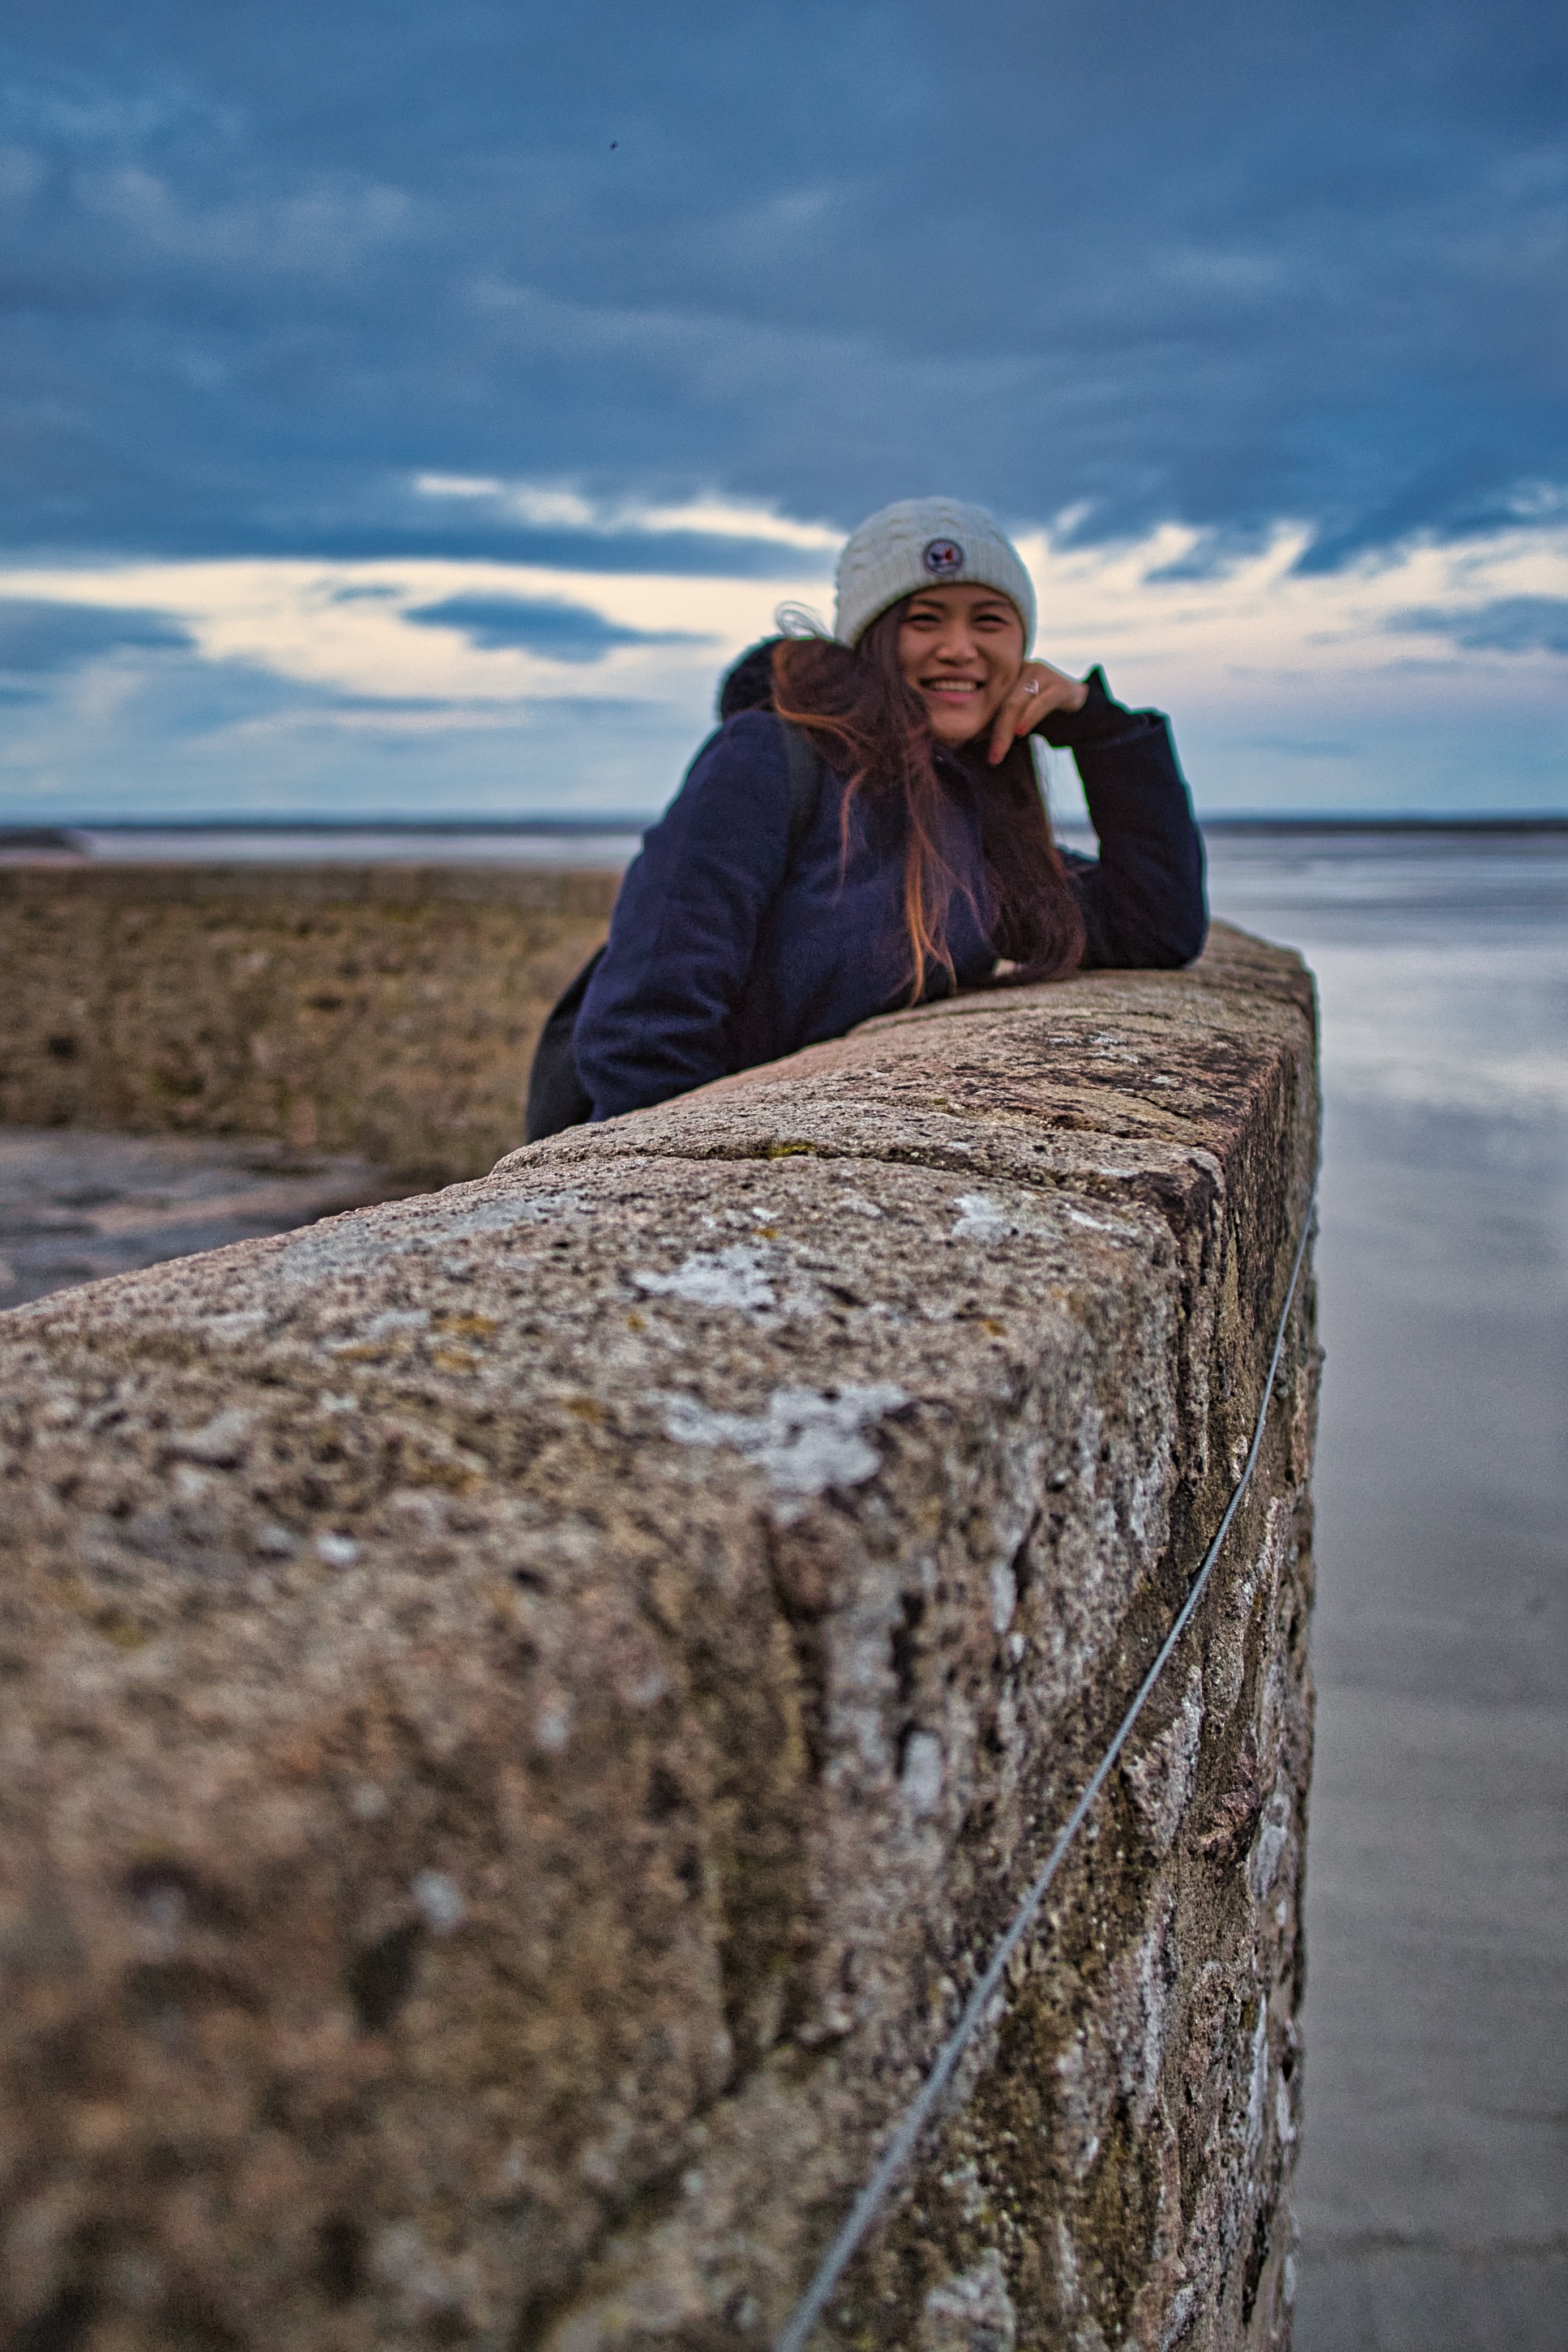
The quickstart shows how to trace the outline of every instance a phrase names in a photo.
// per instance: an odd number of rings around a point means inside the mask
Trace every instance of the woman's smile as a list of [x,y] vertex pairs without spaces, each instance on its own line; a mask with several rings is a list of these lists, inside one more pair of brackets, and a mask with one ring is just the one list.
[[977,737],[992,719],[1017,682],[1022,667],[1024,648],[1023,623],[1010,599],[989,588],[965,584],[921,591],[910,598],[898,633],[898,662],[903,674],[925,703],[936,740],[954,748]]

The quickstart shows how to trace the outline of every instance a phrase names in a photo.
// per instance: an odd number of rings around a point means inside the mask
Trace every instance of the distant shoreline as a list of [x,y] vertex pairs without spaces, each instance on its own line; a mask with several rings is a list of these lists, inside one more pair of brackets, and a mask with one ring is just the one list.
[[[350,842],[390,835],[411,840],[423,838],[559,839],[639,836],[659,815],[659,811],[585,815],[552,814],[515,818],[481,817],[436,819],[289,817],[85,818],[47,824],[0,821],[0,856],[41,853],[101,856],[92,836],[162,837],[313,836]],[[1219,814],[1199,818],[1205,834],[1240,835],[1486,835],[1513,836],[1568,834],[1568,812],[1511,815],[1351,814]],[[1068,822],[1064,830],[1083,830],[1082,824]]]

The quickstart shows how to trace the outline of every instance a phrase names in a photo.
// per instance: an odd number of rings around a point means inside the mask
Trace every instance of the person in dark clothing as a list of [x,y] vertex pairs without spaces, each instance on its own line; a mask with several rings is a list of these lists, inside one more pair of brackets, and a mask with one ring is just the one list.
[[[1079,681],[1027,655],[1035,623],[1032,583],[1016,551],[983,509],[930,499],[884,509],[852,533],[839,565],[836,636],[784,637],[751,650],[727,677],[719,725],[625,876],[606,949],[585,989],[571,1043],[576,1069],[595,1120],[641,1108],[837,1034],[882,1012],[954,992],[1061,976],[1076,969],[1181,966],[1200,951],[1207,929],[1201,845],[1166,719],[1114,702],[1098,668]],[[1072,749],[1101,848],[1098,861],[1063,854],[1054,845],[1027,736]],[[820,782],[803,807],[788,728],[815,749]]]

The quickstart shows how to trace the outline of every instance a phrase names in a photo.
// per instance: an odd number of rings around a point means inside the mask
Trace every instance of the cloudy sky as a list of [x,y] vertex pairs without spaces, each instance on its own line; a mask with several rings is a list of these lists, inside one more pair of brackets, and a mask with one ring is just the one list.
[[1124,699],[1167,708],[1204,810],[1568,809],[1568,16],[1556,0],[861,0],[536,5],[535,0],[266,0],[257,7],[31,0],[0,37],[0,268],[5,487],[0,557],[0,814],[56,819],[119,814],[471,814],[656,808],[706,726],[716,674],[787,599],[831,614],[832,559],[847,528],[886,499],[939,489],[989,505],[1019,536],[1040,589],[1040,651],[1075,670],[1101,659]]

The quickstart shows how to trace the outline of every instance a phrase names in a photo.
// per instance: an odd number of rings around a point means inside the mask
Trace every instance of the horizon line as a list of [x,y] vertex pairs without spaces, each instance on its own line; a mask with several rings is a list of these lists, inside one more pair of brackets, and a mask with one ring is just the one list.
[[[341,817],[284,814],[141,816],[104,815],[60,817],[0,814],[0,845],[26,835],[42,844],[46,836],[66,847],[72,834],[238,833],[400,834],[414,835],[486,834],[497,835],[642,834],[664,813],[660,809],[585,814],[561,812],[523,816],[471,815],[428,818],[357,814]],[[1500,813],[1241,811],[1196,814],[1204,831],[1314,830],[1550,832],[1568,829],[1568,809]],[[1054,820],[1064,830],[1092,831],[1086,819],[1071,816]]]

